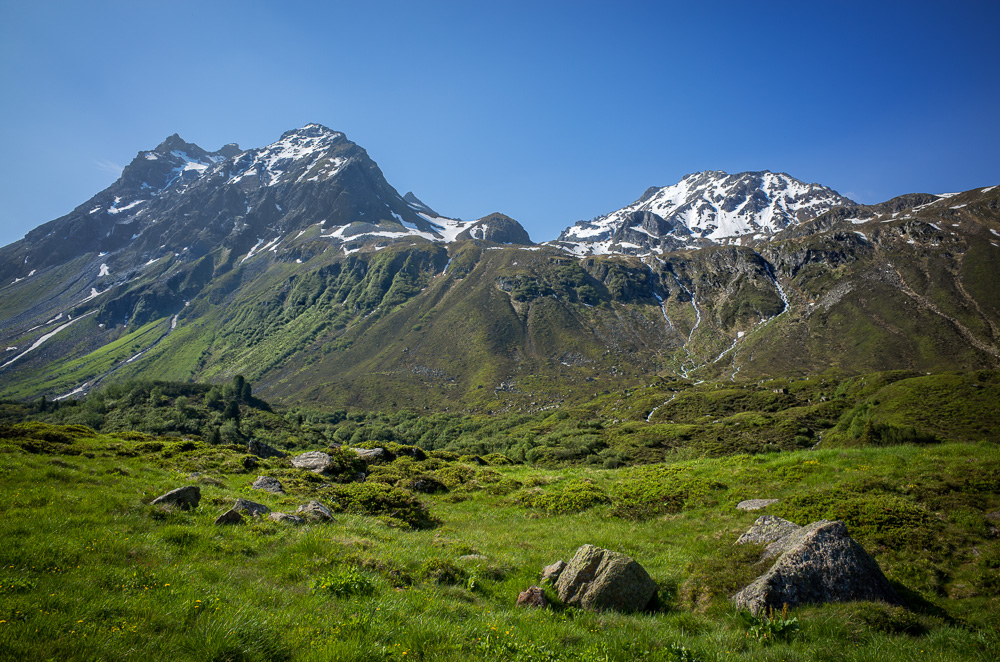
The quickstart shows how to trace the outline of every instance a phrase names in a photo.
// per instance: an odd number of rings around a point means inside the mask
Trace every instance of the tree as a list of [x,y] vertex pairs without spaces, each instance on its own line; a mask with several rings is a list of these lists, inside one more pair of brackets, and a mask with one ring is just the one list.
[[234,400],[230,400],[227,404],[223,413],[225,419],[238,421],[240,416],[240,411],[238,403]]

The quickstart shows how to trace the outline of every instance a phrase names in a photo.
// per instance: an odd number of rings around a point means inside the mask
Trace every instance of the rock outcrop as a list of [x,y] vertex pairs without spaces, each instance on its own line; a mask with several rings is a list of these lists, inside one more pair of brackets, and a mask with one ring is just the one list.
[[627,612],[642,610],[649,603],[657,590],[657,585],[641,565],[626,555],[589,545],[581,546],[559,576],[556,586],[559,598],[565,604],[581,608],[597,610],[611,610]]
[[737,504],[736,509],[744,511],[753,511],[760,510],[774,504],[780,501],[777,499],[752,499],[748,500],[744,500]]
[[294,467],[318,473],[322,473],[329,467],[332,459],[330,455],[321,451],[309,451],[291,458],[291,462]]
[[298,525],[304,524],[305,520],[298,516],[280,512],[272,512],[267,516],[271,521],[288,523]]
[[270,509],[265,505],[250,501],[242,498],[238,498],[232,508],[234,510],[241,513],[245,513],[252,517],[262,516],[269,513]]
[[221,514],[215,521],[214,524],[218,526],[227,525],[236,525],[242,523],[243,518],[240,512],[234,509],[231,509]]
[[328,508],[317,501],[313,500],[299,507],[296,512],[305,520],[314,521],[329,521],[333,519],[332,513]]
[[200,501],[200,488],[197,486],[185,486],[170,491],[154,499],[150,505],[157,505],[164,504],[180,508],[185,510],[197,507]]
[[781,550],[779,558],[769,570],[730,599],[738,607],[759,615],[771,608],[780,609],[786,604],[792,607],[804,604],[857,601],[879,601],[897,605],[903,604],[877,564],[857,542],[850,537],[844,522],[823,520],[801,528],[772,543],[769,549]]
[[560,560],[552,564],[543,568],[541,575],[541,580],[543,583],[547,581],[554,583],[559,579],[559,577],[567,565],[565,561]]
[[776,542],[803,528],[790,521],[772,515],[765,515],[758,518],[751,527],[737,540],[735,544],[767,544]]
[[275,478],[268,476],[258,476],[252,485],[252,488],[278,494],[284,494],[284,490],[282,484]]
[[543,589],[537,586],[532,586],[519,594],[516,602],[516,606],[522,607],[545,608],[549,605],[544,593]]
[[272,458],[282,458],[288,455],[284,452],[279,450],[263,442],[251,439],[248,443],[247,452],[263,459]]

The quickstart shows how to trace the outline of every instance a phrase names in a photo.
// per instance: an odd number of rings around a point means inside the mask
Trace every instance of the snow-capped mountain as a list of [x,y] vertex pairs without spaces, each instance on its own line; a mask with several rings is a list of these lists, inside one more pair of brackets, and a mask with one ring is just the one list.
[[119,180],[67,215],[36,228],[22,240],[4,250],[8,255],[1,278],[24,278],[28,273],[59,265],[88,251],[109,255],[106,263],[120,273],[171,253],[194,259],[221,247],[248,258],[264,250],[300,257],[290,246],[311,228],[316,228],[306,238],[322,237],[328,245],[349,254],[368,243],[386,244],[400,239],[451,242],[475,224],[441,216],[410,193],[405,200],[388,182],[365,150],[337,132],[315,123],[284,133],[275,143],[246,151],[231,143],[212,153],[173,134],[153,150],[141,151],[124,170]]
[[581,221],[564,231],[553,244],[579,254],[600,254],[617,252],[635,254],[659,253],[686,248],[697,248],[713,243],[728,243],[740,237],[762,238],[790,226],[813,218],[836,206],[856,206],[855,202],[824,186],[805,183],[784,173],[746,172],[731,175],[721,171],[707,171],[688,175],[672,186],[648,189],[637,201],[623,208],[590,221]]

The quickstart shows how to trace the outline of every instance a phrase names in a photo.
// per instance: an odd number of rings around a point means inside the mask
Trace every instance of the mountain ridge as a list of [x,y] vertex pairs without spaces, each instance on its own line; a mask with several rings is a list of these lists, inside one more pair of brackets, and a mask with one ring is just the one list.
[[[742,180],[714,172],[687,182],[698,202],[711,182],[719,195],[703,204],[733,215],[771,210],[747,235],[718,237],[702,218],[696,238],[685,221],[653,209],[671,187],[656,188],[605,225],[607,248],[633,243],[623,251],[583,251],[563,240],[534,245],[519,223],[498,212],[470,222],[441,216],[411,193],[399,197],[363,149],[325,126],[307,125],[262,148],[241,151],[234,144],[209,153],[174,136],[136,157],[127,182],[138,204],[119,181],[71,214],[39,227],[33,237],[0,249],[0,372],[3,397],[68,396],[128,377],[221,381],[243,373],[269,398],[331,406],[461,408],[495,412],[555,406],[651,379],[745,379],[812,374],[832,369],[850,374],[890,369],[932,371],[997,367],[1000,357],[1000,292],[993,276],[1000,267],[1000,192],[991,187],[948,196],[913,194],[875,205],[829,206],[833,193],[785,182],[773,172]],[[803,219],[774,215],[778,208],[803,212]],[[774,189],[765,195],[751,184],[768,180]],[[634,241],[639,227],[650,239],[645,248]],[[682,246],[671,248],[670,236],[684,230]],[[76,234],[101,229],[88,242]]]

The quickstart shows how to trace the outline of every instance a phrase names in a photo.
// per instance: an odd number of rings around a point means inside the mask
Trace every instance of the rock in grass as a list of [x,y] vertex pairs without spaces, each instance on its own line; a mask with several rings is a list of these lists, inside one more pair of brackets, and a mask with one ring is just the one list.
[[850,537],[844,522],[823,520],[802,528],[778,541],[784,550],[772,568],[731,598],[734,605],[758,615],[770,609],[781,609],[785,603],[792,607],[804,604],[857,601],[879,601],[897,605],[903,604],[877,564],[856,541]]
[[735,507],[739,510],[746,511],[756,511],[779,502],[779,499],[752,499],[742,501]]
[[282,484],[275,478],[268,476],[258,476],[252,485],[252,489],[257,489],[273,493],[283,494],[284,492]]
[[595,610],[611,610],[627,612],[641,610],[648,604],[656,592],[657,585],[641,565],[626,555],[586,544],[580,547],[560,575],[556,585],[559,599],[566,605]]
[[520,593],[517,599],[516,606],[522,607],[545,608],[549,605],[544,593],[543,589],[537,586],[532,586]]
[[305,523],[305,520],[295,515],[288,514],[281,512],[271,512],[268,516],[269,519],[276,522],[284,522],[299,525]]
[[751,527],[741,537],[737,539],[736,544],[767,544],[776,542],[793,533],[802,529],[802,527],[790,521],[772,515],[765,515],[758,518]]
[[354,451],[359,457],[363,461],[367,463],[371,463],[385,458],[385,450],[382,448],[367,449],[363,448],[351,448],[350,450]]
[[298,468],[318,473],[323,473],[331,463],[331,456],[321,451],[310,451],[291,458],[292,465]]
[[272,458],[282,458],[288,455],[284,452],[279,450],[263,442],[251,439],[248,443],[247,452],[263,459]]
[[555,563],[545,567],[542,569],[541,580],[543,583],[547,581],[554,583],[559,579],[559,577],[567,565],[565,561],[560,560]]
[[216,526],[227,525],[236,525],[242,523],[243,518],[239,511],[235,509],[230,509],[219,516],[214,522]]
[[332,513],[327,507],[316,501],[313,500],[299,507],[296,512],[300,514],[305,520],[316,521],[329,521],[333,519]]
[[270,512],[270,510],[267,506],[241,498],[238,498],[232,509],[238,512],[246,513],[252,517],[262,516]]
[[197,486],[184,486],[168,492],[154,499],[151,503],[151,505],[165,504],[177,507],[185,510],[197,507],[200,501],[200,488]]

